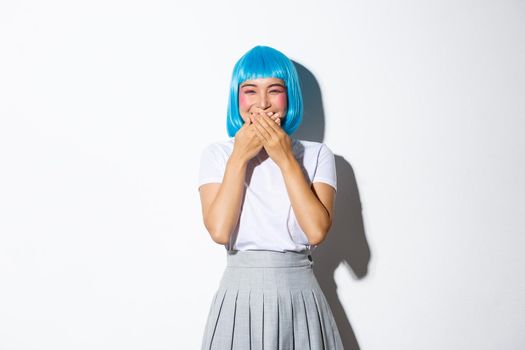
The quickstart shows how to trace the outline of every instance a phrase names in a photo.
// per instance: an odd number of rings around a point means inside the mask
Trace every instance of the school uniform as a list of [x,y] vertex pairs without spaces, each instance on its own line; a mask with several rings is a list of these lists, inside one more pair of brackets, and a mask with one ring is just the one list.
[[[202,341],[202,350],[223,349],[338,350],[343,348],[339,332],[329,305],[313,273],[313,260],[312,253],[316,247],[309,244],[306,234],[300,228],[292,208],[281,171],[264,150],[249,161],[246,171],[244,195],[239,220],[226,245],[227,264],[210,306]],[[292,137],[292,149],[309,183],[322,182],[330,185],[337,190],[335,159],[331,150],[323,143],[296,139]],[[234,136],[226,140],[212,142],[205,147],[201,155],[198,182],[198,186],[212,182],[222,183],[227,161],[234,147]]]

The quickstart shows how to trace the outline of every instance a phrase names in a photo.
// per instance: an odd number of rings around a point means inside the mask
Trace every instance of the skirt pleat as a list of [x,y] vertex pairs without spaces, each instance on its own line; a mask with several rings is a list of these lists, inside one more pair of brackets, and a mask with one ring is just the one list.
[[233,341],[232,348],[237,349],[250,349],[251,338],[244,335],[251,334],[250,313],[250,290],[239,290],[237,299],[236,310],[234,321],[233,330]]
[[279,324],[279,337],[278,348],[287,349],[293,349],[294,340],[293,335],[293,315],[292,317],[293,310],[290,291],[279,291],[278,296],[278,300],[279,320],[282,320]]
[[304,349],[311,350],[310,339],[310,333],[308,327],[306,309],[302,295],[301,290],[297,293],[292,292],[292,300],[293,314],[294,316],[293,321],[293,325],[294,343],[295,349]]
[[215,293],[210,307],[204,331],[201,350],[274,350],[343,350],[342,342],[330,307],[313,273],[313,262],[309,252],[239,251],[229,251],[228,262],[219,287]]
[[263,342],[264,330],[263,326],[264,322],[264,296],[263,291],[257,290],[252,290],[250,299],[249,308],[251,316],[251,322],[250,333],[240,335],[250,339],[251,348],[249,349],[256,350],[263,350]]
[[207,349],[211,349],[211,342],[215,339],[216,329],[218,325],[221,314],[221,310],[223,305],[226,294],[227,289],[219,289],[215,294],[210,310],[205,330],[204,341],[207,343],[202,346]]

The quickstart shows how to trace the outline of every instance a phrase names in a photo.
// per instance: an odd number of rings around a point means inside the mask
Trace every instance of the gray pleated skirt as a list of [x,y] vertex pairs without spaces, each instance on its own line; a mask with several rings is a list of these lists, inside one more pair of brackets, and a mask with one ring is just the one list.
[[210,307],[202,341],[202,350],[222,349],[255,350],[322,350],[343,350],[343,345],[332,312],[313,272],[313,260],[310,251],[300,252],[280,252],[265,250],[227,251],[227,265]]

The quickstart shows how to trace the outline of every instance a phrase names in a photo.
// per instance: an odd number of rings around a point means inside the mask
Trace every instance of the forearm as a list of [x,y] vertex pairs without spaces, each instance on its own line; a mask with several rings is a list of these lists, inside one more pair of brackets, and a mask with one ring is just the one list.
[[232,154],[227,163],[222,183],[218,192],[214,200],[210,206],[207,217],[208,221],[207,227],[214,241],[220,244],[227,244],[231,233],[235,227],[238,221],[244,192],[244,184],[247,161],[239,157],[235,154]]
[[307,236],[310,244],[316,245],[322,242],[331,226],[331,218],[327,210],[312,190],[297,160],[293,157],[289,157],[280,167],[285,183],[292,207],[299,225]]

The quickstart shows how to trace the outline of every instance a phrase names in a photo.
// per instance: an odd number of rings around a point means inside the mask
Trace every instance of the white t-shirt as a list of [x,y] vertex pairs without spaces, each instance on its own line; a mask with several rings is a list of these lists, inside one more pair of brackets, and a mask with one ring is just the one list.
[[[314,250],[315,246],[310,245],[306,235],[300,227],[297,221],[290,202],[284,180],[280,169],[270,157],[263,159],[261,153],[249,161],[246,171],[244,197],[238,223],[231,235],[229,243],[224,247],[228,250],[263,250],[286,251],[302,251],[306,249]],[[295,157],[301,166],[309,184],[316,182],[321,182],[329,184],[337,190],[337,184],[335,160],[333,153],[324,143],[296,139],[292,138],[292,147]],[[210,143],[204,149],[201,155],[198,182],[198,187],[204,184],[213,182],[222,183],[227,161],[234,148],[234,136],[227,140]]]

